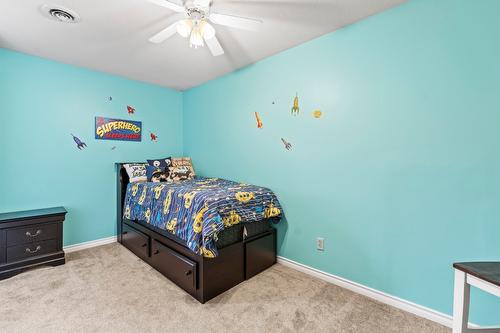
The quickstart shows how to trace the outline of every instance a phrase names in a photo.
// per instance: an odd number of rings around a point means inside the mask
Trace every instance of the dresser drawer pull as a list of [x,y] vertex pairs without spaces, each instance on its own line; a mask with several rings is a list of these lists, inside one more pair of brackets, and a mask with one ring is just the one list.
[[27,253],[33,254],[39,251],[40,249],[41,251],[41,247],[42,246],[38,245],[35,250],[31,250],[30,248],[26,248],[25,251]]
[[29,231],[26,232],[26,236],[31,237],[35,237],[39,236],[42,232],[42,230],[40,229],[38,229],[35,234],[31,234],[31,232]]

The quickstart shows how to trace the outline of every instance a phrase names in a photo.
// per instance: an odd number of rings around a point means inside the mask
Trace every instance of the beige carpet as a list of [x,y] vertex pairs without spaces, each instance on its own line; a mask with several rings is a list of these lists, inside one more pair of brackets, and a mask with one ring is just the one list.
[[451,332],[444,327],[356,294],[280,265],[276,265],[264,272],[205,304],[201,305],[168,280],[118,244],[112,244],[69,254],[66,265],[32,270],[0,282],[0,332],[233,332],[368,332],[373,333],[404,332]]

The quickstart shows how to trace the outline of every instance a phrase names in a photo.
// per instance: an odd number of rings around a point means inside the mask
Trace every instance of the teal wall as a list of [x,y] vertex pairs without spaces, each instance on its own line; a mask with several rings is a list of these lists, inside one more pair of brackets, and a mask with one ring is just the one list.
[[[177,155],[182,153],[182,93],[113,76],[0,49],[0,178],[0,212],[64,205],[69,212],[64,227],[64,244],[69,245],[116,235],[116,188],[114,163],[120,161],[132,161],[163,157],[170,154]],[[94,139],[94,116],[102,116],[143,121],[143,141],[139,143],[115,141],[99,141]],[[70,134],[75,134],[89,146],[79,152]],[[137,109],[135,116],[129,116],[126,109],[128,103]],[[157,143],[149,141],[149,130],[159,136]],[[114,101],[107,101],[106,96],[112,96]]]
[[[193,157],[197,171],[203,175],[218,176],[267,186],[276,191],[284,207],[286,219],[279,228],[279,255],[449,314],[452,310],[453,261],[472,260],[500,260],[500,45],[497,40],[500,30],[500,0],[416,0],[330,34],[188,91],[184,95],[184,154]],[[473,293],[472,320],[480,324],[500,324],[500,300],[478,293]],[[289,114],[296,91],[300,98],[301,114],[295,118]],[[325,236],[326,251],[320,252],[315,249],[316,236]],[[264,128],[256,129],[254,111],[260,112]],[[293,151],[286,151],[280,141],[281,136],[292,143]],[[310,114],[317,107],[325,113],[323,118],[315,119]]]

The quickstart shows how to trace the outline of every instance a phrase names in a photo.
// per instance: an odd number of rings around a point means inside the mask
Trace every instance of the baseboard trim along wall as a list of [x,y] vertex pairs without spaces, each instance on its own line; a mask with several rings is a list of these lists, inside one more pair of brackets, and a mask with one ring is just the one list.
[[64,245],[63,250],[67,253],[69,253],[86,249],[94,247],[108,244],[113,243],[117,241],[117,236],[110,236],[112,237],[103,238],[91,241],[65,246]]
[[[296,270],[302,272],[338,286],[381,302],[418,316],[435,322],[448,327],[452,328],[452,317],[448,315],[417,304],[400,298],[343,278],[314,268],[294,261],[280,256],[278,256],[278,263]],[[118,238],[115,236],[109,237],[81,243],[67,246],[64,247],[64,252],[69,253],[116,242]],[[470,323],[470,328],[480,328],[480,326]]]
[[[435,322],[448,327],[452,328],[452,318],[451,316],[417,304],[377,290],[349,280],[308,266],[280,256],[278,256],[278,263],[291,268],[302,272],[338,286],[381,302],[418,316]],[[471,323],[469,323],[469,327],[474,328],[479,328],[479,326]]]

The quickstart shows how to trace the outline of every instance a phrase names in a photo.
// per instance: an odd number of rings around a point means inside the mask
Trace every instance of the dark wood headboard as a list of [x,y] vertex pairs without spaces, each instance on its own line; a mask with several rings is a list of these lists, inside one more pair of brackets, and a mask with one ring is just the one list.
[[144,163],[146,162],[116,162],[115,166],[117,174],[117,232],[118,242],[122,243],[121,242],[122,230],[122,226],[123,208],[127,186],[130,181],[129,177],[125,169],[124,164]]

